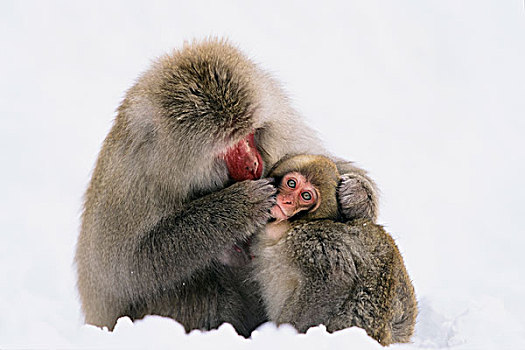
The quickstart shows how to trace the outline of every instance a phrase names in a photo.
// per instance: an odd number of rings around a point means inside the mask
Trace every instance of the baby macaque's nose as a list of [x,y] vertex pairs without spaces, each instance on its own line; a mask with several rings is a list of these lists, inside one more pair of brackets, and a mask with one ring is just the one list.
[[292,205],[293,203],[293,201],[291,197],[289,196],[283,196],[282,199],[283,204],[288,205]]

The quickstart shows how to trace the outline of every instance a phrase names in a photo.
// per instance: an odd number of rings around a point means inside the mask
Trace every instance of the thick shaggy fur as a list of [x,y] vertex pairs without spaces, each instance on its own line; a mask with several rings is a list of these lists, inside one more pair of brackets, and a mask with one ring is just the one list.
[[[118,114],[101,150],[86,194],[76,255],[79,294],[87,323],[112,329],[120,316],[128,316],[135,320],[151,313],[173,317],[188,329],[212,329],[224,322],[230,322],[245,337],[267,318],[257,296],[257,291],[247,279],[246,270],[219,264],[219,256],[235,242],[248,238],[268,220],[275,190],[266,180],[248,181],[232,184],[221,153],[255,130],[256,143],[265,165],[264,174],[277,160],[290,153],[325,153],[312,131],[297,117],[277,83],[257,67],[234,47],[222,41],[210,40],[199,43],[187,44],[180,50],[161,58],[141,76],[128,92],[118,110]],[[342,207],[376,216],[375,191],[372,200],[367,202],[353,201],[360,196],[341,195],[340,202]],[[361,181],[371,182],[362,171],[346,163],[340,163],[341,167]],[[363,186],[357,190],[369,193]]]
[[276,241],[263,234],[258,235],[253,250],[256,257],[254,275],[259,284],[269,318],[278,324],[289,323],[302,332],[315,325],[324,324],[329,332],[355,326],[365,329],[368,334],[383,345],[399,342],[408,342],[413,333],[417,311],[414,289],[404,266],[403,260],[391,236],[380,226],[367,219],[360,219],[344,224],[330,220],[302,221],[294,222],[285,236]]

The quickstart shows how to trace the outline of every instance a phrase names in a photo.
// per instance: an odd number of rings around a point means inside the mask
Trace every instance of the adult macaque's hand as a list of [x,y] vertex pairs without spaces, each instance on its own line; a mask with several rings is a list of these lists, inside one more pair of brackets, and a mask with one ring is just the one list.
[[376,191],[373,184],[366,176],[356,173],[349,173],[341,176],[341,178],[338,189],[338,199],[341,209],[341,211],[345,219],[350,220],[361,218],[369,219],[375,221],[378,215],[378,203]]

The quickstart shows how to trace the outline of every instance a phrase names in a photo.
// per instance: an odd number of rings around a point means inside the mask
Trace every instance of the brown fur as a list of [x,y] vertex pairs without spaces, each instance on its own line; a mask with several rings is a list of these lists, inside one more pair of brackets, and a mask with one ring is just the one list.
[[[149,314],[168,316],[180,321],[187,329],[212,329],[228,321],[245,337],[266,318],[255,287],[248,281],[246,268],[222,265],[220,257],[234,242],[243,241],[267,222],[275,190],[267,180],[247,181],[232,184],[224,161],[219,155],[255,129],[257,147],[263,159],[266,173],[277,160],[290,153],[325,153],[312,131],[298,118],[278,84],[231,45],[223,41],[213,39],[184,45],[182,49],[160,58],[137,81],[129,90],[120,106],[113,126],[103,144],[86,194],[76,255],[79,294],[87,323],[112,329],[120,316],[128,316],[135,320]],[[346,197],[341,204],[349,208],[361,204]],[[362,172],[355,168],[351,173]]]
[[383,345],[409,341],[413,333],[417,314],[417,304],[412,284],[404,266],[403,260],[391,236],[380,226],[366,219],[359,219],[345,224],[330,220],[300,221],[293,223],[281,240],[274,240],[263,235],[259,236],[253,248],[255,259],[255,278],[259,283],[265,306],[270,319],[278,324],[289,323],[302,332],[315,325],[324,324],[329,332],[355,326],[365,329],[368,334]]
[[[345,224],[333,221],[339,216],[333,214],[337,209],[334,179],[338,174],[334,162],[324,157],[301,155],[286,158],[277,164],[272,172],[272,176],[281,177],[290,172],[297,171],[315,183],[323,201],[318,210],[312,213],[315,217],[304,216],[275,224],[268,224],[263,232],[258,234],[253,247],[255,257],[253,277],[259,284],[269,319],[277,323],[290,323],[302,332],[315,325],[324,324],[330,332],[353,326],[360,327],[384,346],[396,342],[408,342],[413,333],[417,311],[417,305],[413,287],[398,249],[390,235],[380,226],[367,219],[359,219]],[[321,183],[324,176],[327,183]],[[326,201],[331,195],[332,201]]]
[[300,213],[300,218],[308,220],[322,218],[330,218],[335,220],[339,217],[337,200],[336,196],[337,192],[337,188],[340,176],[335,163],[327,157],[319,155],[314,155],[303,154],[299,155],[289,155],[278,162],[270,172],[268,176],[275,178],[278,183],[282,177],[291,172],[296,171],[300,173],[318,190],[321,195],[321,202],[315,211]]

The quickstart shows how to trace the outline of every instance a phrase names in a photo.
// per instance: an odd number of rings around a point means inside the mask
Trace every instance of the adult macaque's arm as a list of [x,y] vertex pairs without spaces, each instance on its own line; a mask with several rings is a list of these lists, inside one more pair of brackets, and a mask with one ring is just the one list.
[[378,189],[372,179],[368,177],[365,171],[353,165],[351,162],[339,160],[335,162],[341,177],[337,193],[338,195],[338,202],[344,219],[348,220],[361,219],[359,218],[369,219],[375,222],[378,216],[379,207],[378,198]]

